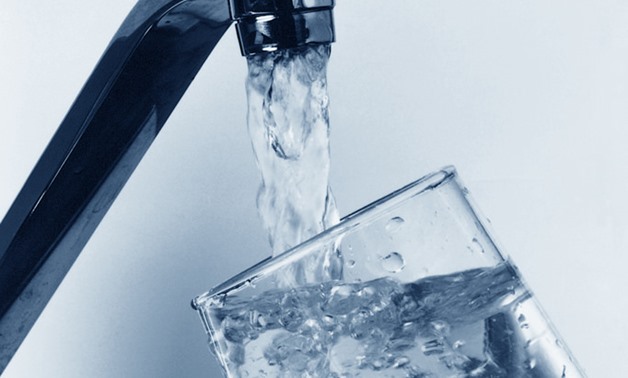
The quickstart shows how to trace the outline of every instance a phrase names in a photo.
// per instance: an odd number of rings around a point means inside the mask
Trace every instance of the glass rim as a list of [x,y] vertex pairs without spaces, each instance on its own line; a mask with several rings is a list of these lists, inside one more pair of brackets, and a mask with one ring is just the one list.
[[320,245],[334,242],[337,238],[349,230],[364,224],[377,217],[382,213],[391,209],[411,198],[439,187],[449,182],[458,175],[453,165],[449,165],[428,174],[366,205],[342,218],[339,223],[303,242],[274,257],[271,256],[248,268],[193,299],[191,305],[196,310],[201,309],[207,302],[213,298],[234,290],[243,289],[250,286],[256,281],[264,276],[277,270],[286,265],[294,262],[309,253],[314,249],[318,249]]

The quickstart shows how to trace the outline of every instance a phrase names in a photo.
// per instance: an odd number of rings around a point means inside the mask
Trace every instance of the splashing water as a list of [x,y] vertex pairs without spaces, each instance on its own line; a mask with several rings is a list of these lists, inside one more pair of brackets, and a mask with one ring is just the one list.
[[[249,71],[246,85],[248,98],[248,127],[262,180],[256,203],[266,230],[275,256],[319,233],[340,220],[328,182],[330,168],[328,99],[326,73],[327,64],[331,50],[329,45],[318,45],[305,48],[286,50],[257,55],[248,58]],[[284,284],[315,282],[337,276],[340,256],[331,245],[318,261],[307,261],[292,272],[293,277],[286,277]]]
[[[284,268],[288,273],[277,272],[279,287],[248,297],[233,293],[216,297],[203,318],[211,332],[211,347],[222,363],[228,377],[327,378],[374,377],[418,378],[423,377],[480,377],[485,378],[582,376],[553,332],[531,294],[520,280],[516,268],[507,261],[493,266],[421,278],[412,282],[402,282],[391,276],[364,281],[342,282],[342,261],[336,245],[332,245]],[[338,222],[338,215],[328,182],[330,164],[328,106],[325,72],[330,50],[329,45],[271,53],[250,58],[247,85],[249,105],[249,128],[262,179],[258,197],[258,208],[276,255]],[[396,274],[407,268],[404,255],[389,249],[379,260],[382,272]],[[407,220],[395,216],[385,224],[385,233],[391,238],[404,229]],[[469,251],[480,254],[486,253],[478,240],[473,238]],[[348,269],[355,269],[356,261],[348,260]]]
[[472,269],[447,275],[426,277],[410,283],[403,283],[388,277],[357,283],[332,282],[291,288],[270,290],[254,297],[225,296],[210,314],[213,326],[214,350],[221,356],[228,377],[329,378],[367,377],[417,378],[456,377],[465,378],[582,377],[575,365],[569,361],[564,348],[554,336],[531,294],[520,280],[516,270],[508,261],[492,267]]

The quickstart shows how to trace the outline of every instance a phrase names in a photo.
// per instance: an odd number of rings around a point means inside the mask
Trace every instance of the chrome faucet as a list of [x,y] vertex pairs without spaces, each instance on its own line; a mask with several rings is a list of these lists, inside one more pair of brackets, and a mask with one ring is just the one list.
[[231,24],[235,20],[242,55],[250,55],[335,41],[332,12],[335,0],[140,0],[124,21],[50,142],[0,225],[0,374],[5,368],[123,186],[208,56]]

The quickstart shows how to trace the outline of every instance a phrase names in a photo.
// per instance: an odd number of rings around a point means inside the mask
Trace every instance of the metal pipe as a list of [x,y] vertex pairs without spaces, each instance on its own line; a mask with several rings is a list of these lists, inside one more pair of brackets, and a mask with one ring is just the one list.
[[[122,24],[38,162],[0,225],[0,374],[7,365],[103,217],[206,59],[234,19],[238,19],[242,50],[246,54],[334,41],[331,14],[332,1],[280,0],[172,0],[140,0]],[[302,3],[328,5],[313,8]],[[312,17],[320,12],[324,17]]]

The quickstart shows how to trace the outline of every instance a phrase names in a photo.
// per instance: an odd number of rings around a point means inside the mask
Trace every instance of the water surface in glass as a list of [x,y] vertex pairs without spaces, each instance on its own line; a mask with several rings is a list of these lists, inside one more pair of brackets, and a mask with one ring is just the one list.
[[[470,201],[468,192],[460,183],[453,168],[447,168],[416,181],[348,216],[342,222],[284,254],[263,262],[196,299],[194,303],[208,332],[212,349],[220,361],[227,377],[579,377],[584,375],[510,260],[504,257],[487,231],[486,224]],[[334,242],[343,258],[342,277],[311,284],[277,288],[282,276],[293,266],[327,251]]]

